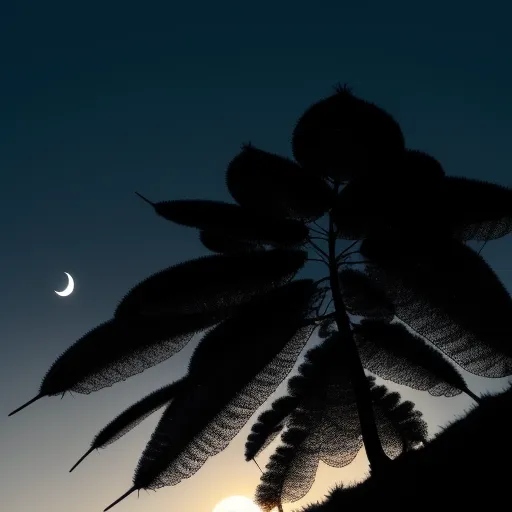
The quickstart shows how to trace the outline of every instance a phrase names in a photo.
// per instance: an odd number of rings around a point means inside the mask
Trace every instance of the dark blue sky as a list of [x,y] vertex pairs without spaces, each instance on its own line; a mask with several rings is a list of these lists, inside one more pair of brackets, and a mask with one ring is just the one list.
[[[143,277],[177,262],[204,254],[194,230],[175,226],[159,218],[134,193],[135,189],[153,200],[180,198],[229,199],[224,183],[226,165],[248,139],[262,149],[290,156],[290,137],[295,121],[310,104],[331,93],[336,82],[349,82],[355,93],[386,108],[401,124],[409,147],[427,151],[441,161],[448,174],[485,179],[511,187],[512,88],[510,10],[503,1],[430,2],[228,2],[43,2],[8,0],[0,6],[0,215],[2,230],[0,357],[0,408],[5,414],[0,423],[0,490],[10,512],[100,510],[130,486],[133,469],[157,418],[152,419],[99,455],[95,454],[70,476],[67,471],[100,428],[121,410],[159,385],[179,377],[192,347],[145,374],[91,396],[47,398],[8,420],[6,414],[36,393],[41,378],[56,357],[86,331],[110,317],[120,297]],[[119,511],[211,510],[217,501],[230,494],[251,494],[258,481],[258,469],[242,461],[243,435],[226,452],[209,461],[199,473],[183,484],[122,502]],[[483,253],[508,287],[512,290],[511,238],[487,244]],[[420,395],[434,427],[469,404],[462,399],[434,399]],[[356,478],[365,462],[342,471],[324,470],[305,502],[321,497],[334,478]],[[64,270],[76,277],[76,293],[64,300],[52,292],[65,286]]]

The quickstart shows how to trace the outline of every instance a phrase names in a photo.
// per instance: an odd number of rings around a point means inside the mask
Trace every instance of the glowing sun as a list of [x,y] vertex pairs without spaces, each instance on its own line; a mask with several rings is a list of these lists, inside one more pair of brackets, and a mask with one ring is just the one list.
[[213,510],[213,512],[261,512],[261,509],[252,501],[250,499],[243,496],[233,496],[225,499],[218,503]]

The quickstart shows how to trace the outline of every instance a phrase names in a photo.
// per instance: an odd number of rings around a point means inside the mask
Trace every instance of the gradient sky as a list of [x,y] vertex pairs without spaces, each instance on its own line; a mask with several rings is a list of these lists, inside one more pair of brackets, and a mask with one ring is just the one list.
[[[70,475],[68,471],[100,429],[119,412],[154,389],[181,376],[194,344],[150,371],[92,395],[44,399],[9,419],[6,414],[36,394],[41,379],[57,356],[84,333],[109,318],[122,295],[143,278],[172,264],[205,254],[195,231],[163,221],[134,194],[135,189],[153,200],[192,198],[230,200],[224,182],[224,170],[243,142],[252,141],[257,147],[291,157],[290,135],[297,118],[312,103],[330,94],[336,82],[349,82],[355,93],[386,108],[401,124],[409,147],[429,152],[442,162],[447,174],[485,179],[511,187],[512,90],[510,8],[502,1],[429,2],[331,1],[190,2],[46,1],[3,0],[0,9],[0,216],[3,236],[0,307],[0,491],[3,509],[10,512],[98,512],[128,489],[139,456],[158,419],[158,413],[110,447],[92,455]],[[176,486],[130,497],[114,509],[121,512],[210,511],[219,500],[231,494],[252,495],[259,478],[259,469],[243,460],[243,446],[250,423],[225,452],[209,460],[196,475]],[[466,398],[439,399],[405,390],[402,396],[415,399],[429,421],[432,433],[472,403]],[[309,495],[285,511],[320,498],[335,481],[358,479],[366,468],[363,453],[351,467],[340,470],[322,468]],[[512,290],[511,237],[487,244],[482,253]],[[76,278],[76,292],[65,300],[52,292],[65,286],[64,270]],[[468,381],[474,390],[500,389],[505,381],[484,382],[474,377]]]

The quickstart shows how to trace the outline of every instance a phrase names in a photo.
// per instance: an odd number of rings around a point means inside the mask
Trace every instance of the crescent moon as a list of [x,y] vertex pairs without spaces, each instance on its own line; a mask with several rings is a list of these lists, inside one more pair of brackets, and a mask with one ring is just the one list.
[[54,290],[57,295],[62,296],[68,296],[73,292],[74,288],[74,281],[72,277],[69,273],[65,272],[64,272],[68,278],[68,284],[64,290],[62,291],[56,291]]

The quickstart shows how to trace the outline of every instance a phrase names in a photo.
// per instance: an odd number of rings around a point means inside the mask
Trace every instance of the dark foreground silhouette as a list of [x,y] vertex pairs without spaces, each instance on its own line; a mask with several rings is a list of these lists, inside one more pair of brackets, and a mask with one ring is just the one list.
[[303,508],[303,512],[328,512],[352,510],[353,505],[359,510],[369,510],[373,507],[385,506],[396,511],[408,511],[412,509],[433,510],[441,507],[445,510],[455,506],[459,511],[479,506],[500,507],[508,501],[511,489],[508,465],[512,454],[511,428],[512,406],[512,386],[499,395],[481,397],[481,405],[472,408],[464,418],[456,420],[445,428],[423,448],[403,454],[392,463],[386,473],[373,477],[354,487],[339,486],[332,491],[326,501]]

